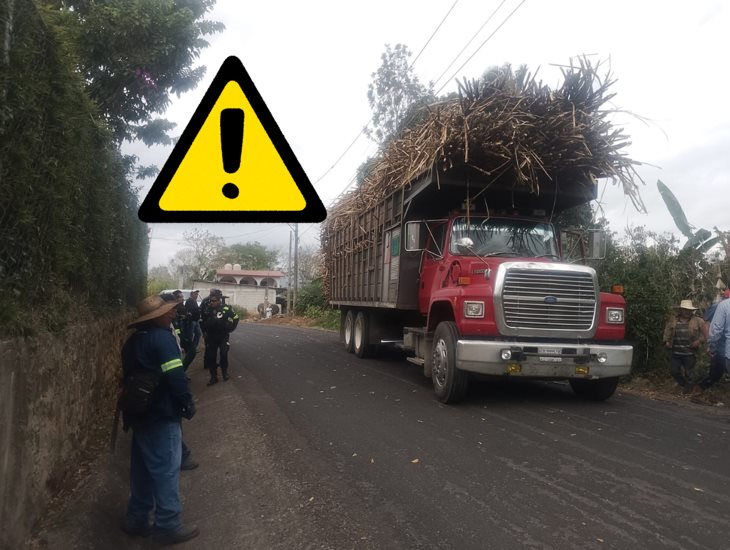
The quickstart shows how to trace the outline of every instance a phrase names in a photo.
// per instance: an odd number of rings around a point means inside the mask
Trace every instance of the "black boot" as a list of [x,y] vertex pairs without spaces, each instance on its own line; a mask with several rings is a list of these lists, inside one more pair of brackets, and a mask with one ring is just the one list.
[[218,382],[217,373],[217,365],[214,365],[209,368],[210,376],[210,378],[207,384],[207,386],[211,386],[217,383]]

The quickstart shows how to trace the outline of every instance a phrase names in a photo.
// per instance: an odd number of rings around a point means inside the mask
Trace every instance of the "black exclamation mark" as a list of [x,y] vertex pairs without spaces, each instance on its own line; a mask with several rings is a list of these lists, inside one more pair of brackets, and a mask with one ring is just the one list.
[[[244,123],[244,111],[241,109],[223,109],[221,112],[220,123],[221,145],[223,166],[226,173],[233,174],[239,169],[241,161]],[[222,188],[223,195],[230,199],[235,199],[239,194],[239,190],[236,184],[228,182]]]

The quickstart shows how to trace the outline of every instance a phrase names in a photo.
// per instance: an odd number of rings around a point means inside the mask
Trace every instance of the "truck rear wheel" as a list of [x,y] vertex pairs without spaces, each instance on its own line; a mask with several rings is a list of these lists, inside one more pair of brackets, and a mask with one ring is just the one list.
[[594,401],[604,401],[613,395],[617,387],[619,381],[618,377],[607,378],[594,380],[580,379],[570,379],[569,383],[574,392],[578,397]]
[[364,358],[369,356],[371,348],[369,344],[369,321],[367,313],[359,311],[355,317],[353,336],[353,350],[357,357]]
[[432,379],[434,390],[439,401],[446,403],[455,403],[461,400],[466,392],[469,378],[467,373],[457,368],[455,358],[456,352],[457,332],[455,322],[446,321],[438,324],[434,334],[432,352]]
[[352,354],[354,347],[354,328],[355,316],[353,310],[349,309],[345,314],[342,323],[342,335],[345,351]]

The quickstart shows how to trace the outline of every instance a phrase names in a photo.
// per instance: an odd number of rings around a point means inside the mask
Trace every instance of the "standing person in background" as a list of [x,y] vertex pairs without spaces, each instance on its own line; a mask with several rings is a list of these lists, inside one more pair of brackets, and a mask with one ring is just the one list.
[[715,311],[709,330],[709,351],[714,361],[717,356],[717,360],[724,368],[724,372],[730,373],[730,299],[726,299],[719,303]]
[[663,338],[666,347],[671,350],[670,373],[685,394],[692,390],[693,373],[696,362],[696,353],[704,339],[703,323],[695,314],[696,309],[691,300],[682,300],[678,308],[678,313],[669,320],[665,327]]
[[201,331],[199,322],[200,318],[200,309],[197,302],[199,290],[192,290],[190,296],[184,303],[184,318],[182,324],[182,337],[181,342],[184,348],[185,354],[183,361],[183,367],[185,372],[196,356]]
[[193,299],[189,308],[187,309],[191,312],[194,310],[197,315],[196,321],[193,326],[194,330],[193,340],[196,350],[201,338],[202,331],[201,330],[200,323],[199,290],[196,289],[191,292],[191,298]]
[[[174,337],[180,353],[184,351],[181,325],[182,326],[185,314],[184,307],[181,310],[182,300],[182,291],[176,291],[172,293],[165,293],[161,295],[162,299],[166,302],[175,302],[174,310],[175,314],[169,326],[169,330]],[[190,449],[181,437],[181,470],[192,470],[197,468],[200,464],[192,459]],[[190,381],[190,377],[186,377],[186,381]]]
[[[693,396],[697,396],[703,393],[703,391],[715,384],[726,373],[726,368],[723,353],[713,353],[710,349],[710,342],[709,335],[710,327],[717,309],[720,303],[730,297],[730,289],[726,289],[721,296],[721,301],[713,304],[709,307],[704,316],[705,326],[705,334],[708,344],[708,350],[710,350],[710,367],[708,375],[694,387],[692,392]],[[722,351],[725,346],[724,335],[720,334],[719,338],[714,349]]]
[[210,289],[208,296],[203,299],[200,305],[200,321],[202,336],[207,346],[207,335],[205,329],[206,320],[207,320],[211,313],[210,301],[211,297],[216,296],[222,299],[222,291],[218,289]]
[[[187,380],[183,371],[179,348],[169,328],[175,313],[175,302],[165,302],[161,296],[148,296],[137,305],[138,318],[128,326],[135,329],[124,345],[122,351],[123,382],[125,389],[134,388],[143,372],[159,381],[149,400],[142,411],[130,412],[130,408],[122,406],[124,431],[133,430],[130,469],[130,493],[125,522],[121,528],[129,535],[145,537],[151,535],[159,542],[166,544],[180,543],[198,536],[199,531],[197,527],[183,525],[180,517],[182,509],[179,493],[179,477],[181,462],[182,418],[191,419],[195,413],[195,407]],[[149,524],[149,514],[154,514],[154,524]],[[136,395],[131,389],[129,395]]]
[[207,308],[203,316],[203,330],[206,340],[204,360],[204,365],[210,374],[210,379],[207,385],[210,386],[218,382],[217,371],[217,357],[220,353],[220,363],[221,373],[224,381],[229,380],[228,367],[229,334],[238,326],[239,317],[231,307],[223,303],[223,296],[211,292]]

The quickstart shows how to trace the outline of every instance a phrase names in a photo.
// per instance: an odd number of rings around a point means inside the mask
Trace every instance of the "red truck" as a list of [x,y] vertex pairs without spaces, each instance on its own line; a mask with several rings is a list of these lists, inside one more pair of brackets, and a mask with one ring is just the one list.
[[[550,220],[557,212],[595,199],[596,182],[573,186],[567,190],[545,185],[539,195],[476,180],[474,175],[428,173],[397,189],[369,208],[337,216],[322,229],[330,303],[341,310],[341,339],[346,350],[364,358],[378,345],[395,344],[412,353],[408,360],[423,367],[424,375],[431,378],[437,398],[444,403],[456,403],[464,396],[472,373],[494,377],[568,380],[576,395],[594,400],[605,400],[614,393],[620,376],[630,373],[633,349],[625,340],[626,304],[620,293],[600,292],[595,269],[560,260],[566,243],[556,233]],[[590,245],[590,239],[580,238],[577,242]]]

